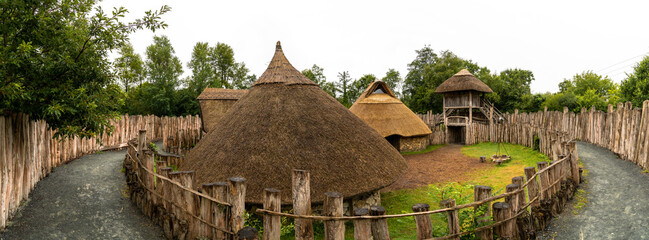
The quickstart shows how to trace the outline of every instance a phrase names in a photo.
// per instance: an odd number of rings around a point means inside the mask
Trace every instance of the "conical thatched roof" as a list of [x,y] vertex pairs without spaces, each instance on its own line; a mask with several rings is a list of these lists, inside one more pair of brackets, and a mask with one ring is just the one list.
[[259,204],[263,202],[263,188],[276,188],[282,191],[282,202],[291,203],[292,169],[302,169],[311,171],[311,196],[314,203],[323,201],[324,193],[330,191],[339,191],[347,198],[382,188],[394,182],[407,168],[403,157],[379,134],[316,85],[293,68],[284,55],[278,41],[274,57],[266,71],[245,96],[238,100],[214,129],[209,133],[188,153],[180,170],[196,170],[196,184],[223,181],[230,177],[241,176],[247,179],[247,202]]
[[399,135],[405,137],[420,136],[427,135],[432,133],[428,126],[414,113],[398,99],[386,83],[378,80],[369,85],[368,87],[349,110],[364,121],[378,132],[384,137],[392,135]]
[[462,69],[462,70],[451,77],[438,86],[435,92],[437,93],[441,93],[457,91],[475,91],[487,93],[492,93],[493,91],[487,85],[477,78],[466,69]]

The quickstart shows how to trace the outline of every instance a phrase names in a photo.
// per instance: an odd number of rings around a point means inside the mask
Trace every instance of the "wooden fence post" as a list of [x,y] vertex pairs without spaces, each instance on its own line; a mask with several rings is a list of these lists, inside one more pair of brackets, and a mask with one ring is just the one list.
[[[184,206],[187,210],[187,215],[188,230],[187,239],[195,239],[198,235],[198,222],[193,216],[200,214],[198,210],[197,201],[198,203],[197,196],[190,192],[185,190],[182,190],[184,197],[183,196],[184,202]],[[180,174],[180,184],[187,188],[193,189],[193,180],[195,175],[195,171],[181,171]]]
[[580,181],[579,169],[578,162],[577,145],[575,141],[571,142],[570,143],[570,155],[571,175],[576,185],[579,185]]
[[[507,219],[509,215],[509,208],[510,210],[509,204],[508,204],[504,202],[495,202],[497,203],[493,203],[492,207],[493,211],[493,218],[495,222],[498,222],[503,221]],[[497,226],[493,228],[494,234],[498,236],[499,239],[509,239],[513,237],[507,229],[507,223],[503,223],[503,224]]]
[[[343,195],[338,192],[325,192],[324,209],[324,215],[334,217],[343,217]],[[336,220],[330,220],[324,222],[325,228],[325,239],[339,240],[344,240],[345,236],[345,230],[344,221]]]
[[[448,231],[449,235],[457,234],[460,233],[460,230],[458,214],[457,210],[446,211],[447,216],[448,226]],[[443,208],[451,208],[456,206],[456,202],[455,199],[447,199],[440,202],[440,206]],[[451,239],[459,240],[461,236],[458,236],[450,238]]]
[[245,203],[246,187],[245,183],[246,179],[242,177],[232,177],[228,179],[230,197],[229,198],[231,206],[230,220],[231,232],[236,233],[244,227],[245,221],[244,217],[245,209]]
[[[353,221],[354,225],[354,239],[357,240],[370,240],[372,237],[372,233],[371,220],[369,219],[356,219]],[[369,214],[369,209],[367,208],[359,208],[354,211],[354,216],[368,216]]]
[[[212,202],[206,198],[200,197],[200,217],[204,220],[209,223],[213,222],[212,206]],[[213,239],[213,232],[210,226],[209,227],[207,224],[200,222],[199,237],[204,237],[209,239]],[[211,197],[213,189],[211,186],[211,183],[207,183],[202,185],[202,193]]]
[[[294,169],[292,176],[292,185],[293,205],[294,213],[297,215],[310,215],[311,213],[310,181],[310,172],[305,170],[300,170]],[[314,237],[312,220],[308,219],[302,219],[296,218],[294,222],[295,236],[296,240],[312,240]]]
[[[416,224],[417,234],[417,239],[419,240],[431,238],[433,237],[433,233],[432,222],[430,217],[430,213],[425,215],[417,215],[414,219]],[[414,204],[412,208],[413,212],[425,212],[430,210],[429,204],[423,203],[418,204]]]
[[[279,240],[281,235],[281,218],[280,216],[265,214],[263,217],[263,240]],[[281,201],[280,190],[275,189],[271,188],[267,188],[263,191],[265,191],[263,208],[270,211],[279,212],[281,211]]]
[[[213,203],[212,205],[214,216],[213,215],[214,225],[222,229],[226,230],[230,229],[228,225],[229,221],[229,215],[228,213],[231,208],[218,204]],[[212,184],[212,190],[210,196],[219,201],[224,202],[228,202],[228,192],[229,186],[227,182],[217,182]],[[229,234],[223,231],[214,229],[213,234],[216,239],[225,239],[229,238]]]
[[[491,205],[489,201],[485,203],[474,207],[474,214],[477,219],[477,223],[480,224],[489,221],[488,217],[491,217]],[[491,197],[491,187],[485,186],[476,185],[474,188],[474,202],[478,202]],[[477,237],[482,240],[493,240],[493,235],[491,229],[486,229],[475,233]],[[485,212],[479,215],[478,209],[480,208],[485,208]]]
[[[538,196],[539,192],[537,179],[536,175],[535,177],[536,171],[534,167],[525,167],[524,170],[526,176],[526,180],[531,182],[527,185],[527,192],[529,200],[531,201],[536,197]],[[540,204],[540,196],[538,200],[537,198],[537,201],[533,202],[531,206],[539,206]],[[534,179],[530,181],[531,177],[532,178]]]
[[146,144],[146,131],[145,129],[141,129],[139,130],[138,139],[138,144],[137,148],[138,152],[138,155],[142,154],[142,150],[147,149]]
[[[521,209],[519,208],[522,208],[522,206],[526,205],[527,201],[526,200],[525,192],[523,189],[518,195],[518,205],[519,207],[517,211]],[[522,176],[520,176],[512,178],[512,182],[513,184],[517,184],[519,187],[524,185],[524,181]]]
[[[549,184],[548,172],[547,170],[545,171],[540,173],[539,176],[540,176],[539,180],[540,188],[539,190],[541,194],[541,200],[545,200],[550,199],[551,195],[550,194],[550,189],[548,188]],[[547,167],[547,162],[538,162],[537,165],[538,171],[541,171]]]
[[[372,219],[371,222],[371,227],[372,235],[374,240],[390,240],[389,230],[387,222],[387,219],[383,218],[381,219]],[[371,206],[370,209],[370,215],[373,216],[380,216],[385,215],[386,209],[380,206]]]
[[[514,217],[519,211],[520,204],[519,203],[518,194],[514,194],[505,198],[505,202],[509,205],[509,211],[505,211],[509,214],[505,216],[508,218]],[[517,220],[515,218],[510,220],[504,224],[504,231],[511,235],[514,239],[518,234]],[[506,192],[508,193],[516,191],[521,187],[517,184],[510,184],[506,186]]]

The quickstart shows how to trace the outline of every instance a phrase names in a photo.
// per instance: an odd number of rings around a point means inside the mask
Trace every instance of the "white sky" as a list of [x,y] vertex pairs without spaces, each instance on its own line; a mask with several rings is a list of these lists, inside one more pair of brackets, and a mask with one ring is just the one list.
[[[328,81],[337,81],[337,72],[348,71],[354,79],[370,73],[382,78],[389,68],[396,68],[404,78],[407,73],[407,66],[416,56],[415,51],[428,45],[436,51],[449,50],[461,57],[498,72],[510,68],[530,69],[537,79],[532,82],[532,93],[558,91],[558,82],[589,69],[607,76],[619,83],[643,56],[649,54],[649,1],[403,1],[195,1],[191,0],[175,1],[134,0],[128,1],[106,0],[99,5],[108,13],[114,6],[125,6],[130,12],[127,19],[143,16],[145,11],[159,9],[164,3],[173,9],[162,18],[169,25],[167,29],[156,31],[156,35],[167,35],[185,68],[184,77],[192,73],[186,66],[196,41],[207,42],[212,46],[221,41],[233,47],[236,61],[244,61],[251,72],[260,77],[272,57],[276,41],[280,40],[286,56],[299,71],[316,64],[323,68]],[[151,44],[154,33],[147,30],[131,34],[131,42],[144,59],[145,48]]]

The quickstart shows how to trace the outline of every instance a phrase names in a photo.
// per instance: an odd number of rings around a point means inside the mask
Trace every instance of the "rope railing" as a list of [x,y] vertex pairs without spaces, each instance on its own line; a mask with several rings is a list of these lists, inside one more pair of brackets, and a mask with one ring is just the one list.
[[[137,162],[133,160],[138,166],[138,167],[143,169],[150,174],[160,179],[170,183],[186,191],[190,192],[195,195],[199,196],[213,202],[223,206],[226,206],[231,207],[231,204],[224,202],[218,200],[209,196],[194,190],[186,187],[162,175],[156,173],[150,170],[143,166],[143,164],[139,162],[139,158]],[[131,159],[138,159],[133,157],[127,152],[127,153]],[[134,147],[134,146],[129,143],[129,146]]]
[[[521,186],[517,190],[490,197],[477,202],[454,206],[454,207],[439,209],[429,211],[398,214],[374,216],[351,216],[335,217],[311,215],[299,215],[280,212],[272,211],[264,209],[257,209],[256,212],[258,213],[279,216],[297,219],[307,219],[324,221],[337,220],[343,221],[361,219],[382,219],[406,217],[425,215],[453,211],[476,206],[510,196],[518,194],[525,191],[525,187],[529,185],[538,175],[559,164],[569,159],[569,155],[563,158],[554,162],[550,165],[540,170],[530,177],[530,179]],[[562,179],[560,178],[549,187],[543,190],[544,191],[552,187]]]
[[[147,187],[142,180],[139,175],[135,174],[136,178],[143,188],[144,189],[155,195],[164,201],[171,204],[180,209],[187,215],[192,217],[193,218],[198,220],[204,224],[205,224],[219,231],[232,235],[236,234],[235,233],[229,230],[224,229],[206,221],[200,217],[195,215],[188,210],[188,209],[177,203],[166,198],[158,193],[154,190]],[[134,162],[136,161],[132,159],[130,160]],[[131,158],[130,154],[127,153],[129,156]]]

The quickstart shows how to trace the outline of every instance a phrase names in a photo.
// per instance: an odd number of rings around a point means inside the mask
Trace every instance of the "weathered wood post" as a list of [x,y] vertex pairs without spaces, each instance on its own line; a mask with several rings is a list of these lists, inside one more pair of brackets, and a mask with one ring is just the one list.
[[[517,210],[518,211],[527,203],[525,193],[525,191],[524,190],[517,194],[518,196],[518,204],[519,206]],[[517,184],[519,187],[519,188],[524,185],[524,181],[522,176],[520,176],[512,178],[512,182],[513,184]]]
[[[499,222],[503,221],[507,218],[508,213],[505,211],[509,209],[509,205],[507,203],[503,202],[497,202],[492,204],[493,214],[493,219],[495,222]],[[498,236],[498,238],[506,239],[504,234],[503,231],[504,227],[506,223],[504,223],[494,227],[493,230],[494,234]]]
[[[526,176],[526,180],[531,182],[527,185],[527,191],[528,197],[530,201],[534,200],[534,198],[538,196],[539,192],[537,179],[536,175],[535,177],[536,171],[534,167],[525,167],[524,170]],[[533,202],[531,206],[539,206],[540,204],[540,196],[538,200],[537,198],[537,201]],[[532,180],[530,181],[530,179],[534,179]]]
[[[457,210],[451,210],[446,212],[447,216],[448,226],[448,231],[449,235],[452,235],[460,233],[459,221],[458,214]],[[451,208],[456,206],[456,204],[455,199],[447,199],[440,202],[440,206],[443,208]],[[456,236],[449,239],[454,239],[459,240],[461,236]]]
[[[507,218],[510,218],[516,216],[519,210],[520,205],[519,204],[518,194],[514,194],[507,197],[505,197],[505,201],[510,207],[507,213]],[[517,220],[515,218],[508,221],[504,224],[504,231],[511,233],[513,238],[517,238],[518,234]],[[506,192],[509,193],[517,191],[521,186],[517,184],[510,184],[506,186]]]
[[[491,216],[491,206],[490,202],[486,202],[486,203],[478,205],[479,206],[474,207],[474,214],[479,224],[489,221],[490,220],[485,218]],[[490,197],[491,197],[491,187],[487,186],[476,185],[474,188],[474,201],[479,202]],[[487,229],[476,232],[476,237],[482,240],[493,240],[493,235],[491,229]],[[482,208],[485,208],[485,212],[481,214],[477,211]]]
[[[324,208],[324,212],[325,216],[336,217],[342,217],[344,212],[343,205],[343,195],[338,192],[325,192]],[[338,220],[329,220],[324,222],[325,228],[325,239],[339,240],[344,240],[345,236],[345,230],[344,221]]]
[[[170,231],[173,235],[172,239],[185,239],[188,229],[186,220],[188,217],[181,208],[172,205],[173,214],[176,218],[171,219],[171,231]],[[170,180],[173,182],[169,184],[171,195],[171,201],[176,204],[181,206],[185,204],[184,195],[184,190],[174,183],[181,184],[181,172],[177,171],[169,173]]]
[[229,202],[231,206],[230,221],[230,225],[232,233],[236,233],[244,227],[245,219],[244,220],[245,207],[245,203],[246,187],[245,183],[246,179],[242,177],[232,177],[228,179],[228,186],[230,195],[229,198]]
[[[212,202],[205,198],[201,197],[200,200],[200,218],[209,223],[213,223]],[[210,226],[206,224],[201,222],[199,230],[199,237],[204,237],[209,239],[213,239],[213,232]],[[206,195],[211,196],[212,194],[213,188],[211,187],[212,183],[202,184],[202,193]]]
[[[550,199],[551,196],[549,186],[550,185],[548,175],[548,170],[544,171],[539,174],[540,178],[539,185],[540,183],[541,199],[542,200],[546,200]],[[538,171],[541,171],[547,167],[547,162],[538,162],[537,165]]]
[[[430,217],[430,213],[425,215],[417,215],[414,219],[416,224],[417,234],[417,239],[419,240],[431,238],[433,237],[433,233],[432,222]],[[413,212],[425,212],[430,210],[429,204],[423,203],[418,204],[414,204],[412,208]]]
[[138,152],[138,156],[142,154],[142,150],[147,149],[146,142],[146,131],[145,129],[141,129],[140,131],[139,129],[138,140],[138,144],[137,148]]
[[[387,222],[387,219],[383,218],[379,219],[372,219],[371,222],[371,227],[372,235],[374,240],[390,240],[389,230]],[[380,216],[385,215],[386,209],[380,206],[371,206],[370,209],[370,215],[373,216]]]
[[[212,212],[214,213],[213,220],[214,225],[219,228],[225,230],[229,230],[228,224],[229,222],[228,209],[232,209],[223,205],[212,203]],[[228,190],[230,185],[226,182],[217,182],[211,184],[212,190],[210,196],[216,200],[222,202],[228,202],[229,191]],[[226,232],[220,230],[214,229],[213,234],[216,239],[226,239],[230,237]]]
[[577,146],[576,142],[572,141],[574,142],[570,142],[570,154],[571,174],[572,178],[576,185],[579,185],[580,181],[579,167],[578,164]]
[[[354,225],[354,239],[357,240],[368,240],[372,239],[371,223],[371,219],[356,219],[353,221]],[[367,208],[359,208],[354,211],[354,216],[369,216],[369,209]]]
[[[310,181],[310,172],[305,170],[300,170],[294,169],[292,176],[292,183],[293,205],[294,213],[297,215],[310,215],[311,213]],[[313,220],[296,218],[294,223],[295,235],[296,240],[312,240],[314,237],[312,221]]]
[[[184,197],[184,203],[182,203],[187,210],[186,219],[189,227],[187,237],[189,239],[194,239],[198,236],[199,230],[198,232],[199,227],[198,222],[192,215],[197,215],[201,213],[198,211],[197,202],[197,196],[190,192],[186,190],[182,190]],[[193,180],[195,175],[195,171],[181,171],[180,174],[180,184],[189,189],[193,189]]]
[[[263,240],[275,240],[280,239],[281,233],[281,218],[280,216],[265,214],[263,217]],[[271,188],[266,188],[265,191],[263,208],[270,211],[279,212],[281,211],[281,201],[280,190],[275,189]]]

